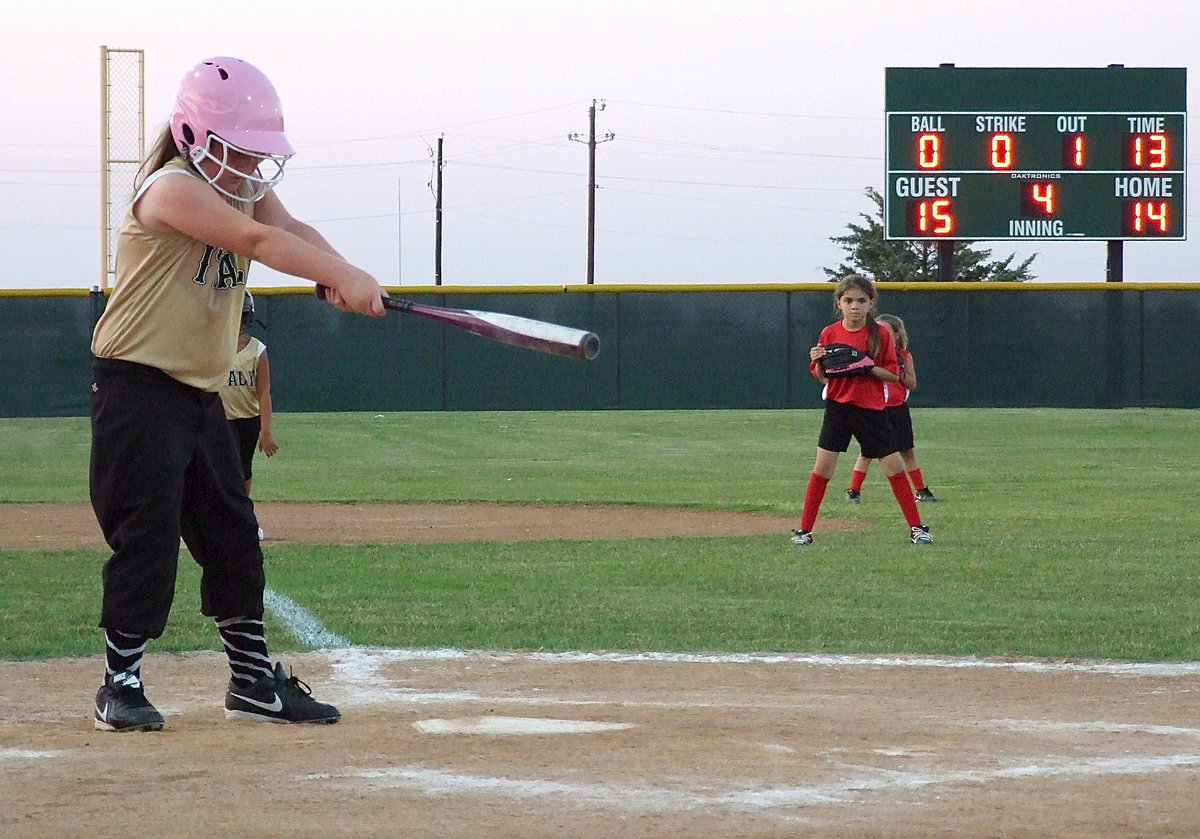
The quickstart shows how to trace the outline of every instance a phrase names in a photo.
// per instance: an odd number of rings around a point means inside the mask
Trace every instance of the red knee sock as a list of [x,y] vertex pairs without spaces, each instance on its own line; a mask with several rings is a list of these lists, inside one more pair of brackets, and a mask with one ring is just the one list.
[[924,489],[925,485],[920,468],[908,471],[908,475],[911,480],[913,488],[917,490]]
[[830,479],[812,473],[806,490],[804,504],[801,518],[800,529],[811,532]]
[[859,470],[853,470],[849,489],[855,491],[860,491],[865,481],[867,473]]
[[921,519],[913,492],[908,481],[908,477],[905,472],[901,471],[888,478],[890,485],[910,528],[921,525]]

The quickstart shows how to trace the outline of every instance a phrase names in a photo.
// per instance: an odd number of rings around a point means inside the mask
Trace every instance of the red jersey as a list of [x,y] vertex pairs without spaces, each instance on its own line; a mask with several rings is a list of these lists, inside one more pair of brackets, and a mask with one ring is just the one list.
[[[884,382],[872,374],[851,377],[828,379],[825,399],[833,401],[852,404],[869,410],[883,410],[886,404]],[[846,344],[868,353],[869,330],[866,325],[855,331],[847,330],[840,320],[822,329],[818,342],[821,346],[840,342]],[[898,375],[897,355],[892,337],[886,329],[879,328],[879,352],[871,356],[876,365]],[[810,372],[818,379],[818,366],[816,362],[810,362]]]
[[[900,382],[886,382],[885,386],[887,407],[892,407],[904,404],[909,393],[908,389]],[[900,369],[905,369],[911,364],[911,353],[905,349],[896,348],[899,364],[898,375]]]

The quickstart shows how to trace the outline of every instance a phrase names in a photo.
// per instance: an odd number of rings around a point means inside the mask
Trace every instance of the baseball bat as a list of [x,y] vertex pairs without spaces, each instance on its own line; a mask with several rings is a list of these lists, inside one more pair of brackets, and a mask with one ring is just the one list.
[[[566,357],[590,361],[598,356],[600,341],[594,333],[534,319],[493,312],[453,308],[415,302],[384,295],[383,302],[386,309],[416,315],[451,325],[482,337],[510,345]],[[325,286],[318,285],[315,292],[320,299],[325,299]]]

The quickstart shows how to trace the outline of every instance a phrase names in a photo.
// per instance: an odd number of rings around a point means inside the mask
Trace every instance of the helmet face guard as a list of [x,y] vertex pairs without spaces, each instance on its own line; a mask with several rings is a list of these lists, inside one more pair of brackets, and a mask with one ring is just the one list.
[[248,329],[254,319],[255,311],[254,301],[251,293],[246,291],[244,297],[240,323],[240,330],[244,332]]
[[[283,179],[284,164],[295,153],[285,134],[281,105],[274,87],[263,73],[245,61],[229,57],[218,57],[202,61],[185,74],[179,85],[170,128],[176,146],[210,185],[229,198],[242,202],[256,202]],[[231,166],[231,153],[242,153],[258,159],[251,172]],[[217,182],[227,175],[233,175],[249,187],[249,195],[238,194],[243,190],[229,190]],[[215,163],[215,174],[208,172],[201,165],[205,160]]]
[[[206,145],[192,147],[186,154],[198,174],[216,190],[229,198],[246,203],[256,202],[284,178],[284,166],[291,155],[264,155],[233,145],[217,135],[209,133]],[[252,172],[245,172],[232,165],[229,161],[230,151],[250,155],[258,161]],[[228,174],[236,175],[249,189],[249,194],[238,194],[225,188],[218,181]],[[213,161],[218,165],[214,174],[199,165],[205,160]]]

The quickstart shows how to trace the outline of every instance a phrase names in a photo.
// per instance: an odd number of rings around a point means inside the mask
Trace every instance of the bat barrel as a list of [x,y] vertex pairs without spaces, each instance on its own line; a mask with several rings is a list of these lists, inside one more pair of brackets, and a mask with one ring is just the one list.
[[[383,302],[386,309],[426,317],[454,326],[485,338],[518,347],[590,361],[599,355],[600,341],[595,333],[537,320],[498,313],[450,308],[415,302],[384,295]],[[325,299],[325,287],[318,285],[315,292],[319,298]]]
[[600,343],[598,336],[588,331],[582,338],[579,345],[580,357],[584,360],[590,361],[594,359],[599,355]]

